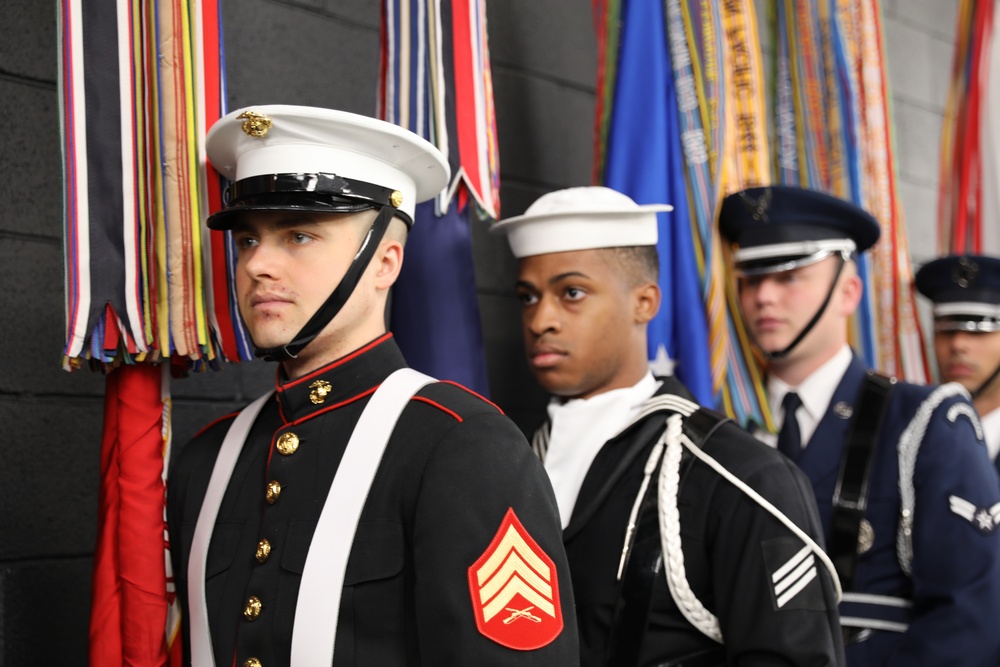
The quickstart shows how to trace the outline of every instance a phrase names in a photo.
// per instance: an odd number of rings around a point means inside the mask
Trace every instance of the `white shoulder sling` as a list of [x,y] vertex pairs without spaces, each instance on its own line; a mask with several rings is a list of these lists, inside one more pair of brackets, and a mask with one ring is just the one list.
[[[411,369],[400,369],[387,378],[371,398],[353,432],[331,486],[312,539],[301,579],[292,636],[291,663],[297,667],[328,667],[332,666],[341,594],[347,563],[360,515],[389,438],[403,409],[416,392],[434,379]],[[248,432],[261,407],[272,394],[268,393],[243,410],[230,428],[216,462],[196,526],[188,569],[188,579],[192,664],[196,667],[214,667],[205,593],[205,563],[212,531],[226,488]]]

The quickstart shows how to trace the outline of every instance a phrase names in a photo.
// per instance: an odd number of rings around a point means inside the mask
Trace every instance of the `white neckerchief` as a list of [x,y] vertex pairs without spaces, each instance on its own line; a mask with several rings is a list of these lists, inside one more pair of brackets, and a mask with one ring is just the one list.
[[777,422],[783,424],[785,416],[781,407],[785,395],[790,391],[797,393],[802,401],[802,406],[796,413],[799,423],[802,446],[805,448],[828,409],[834,393],[851,363],[853,355],[849,346],[845,345],[835,355],[812,373],[797,387],[793,387],[773,375],[768,378],[768,396],[771,406],[777,406],[775,416]]
[[572,399],[566,402],[554,397],[547,406],[551,429],[544,464],[554,490],[564,528],[568,525],[584,478],[599,450],[637,415],[643,402],[654,394],[659,385],[650,371],[634,386],[605,392],[587,399]]
[[981,422],[988,451],[991,461],[996,461],[998,454],[1000,454],[1000,408],[996,408],[987,414],[981,416]]

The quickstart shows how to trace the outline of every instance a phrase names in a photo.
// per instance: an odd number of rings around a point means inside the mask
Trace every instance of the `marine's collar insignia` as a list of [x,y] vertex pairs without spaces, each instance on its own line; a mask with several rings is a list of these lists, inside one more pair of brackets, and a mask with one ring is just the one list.
[[318,405],[323,403],[332,388],[331,384],[324,380],[317,380],[309,385],[310,390],[309,398],[312,403]]
[[563,630],[563,620],[559,596],[557,571],[552,560],[533,539],[510,508],[488,548],[468,570],[470,590],[477,627],[484,636],[506,647],[518,650],[533,650],[551,643]]
[[951,511],[970,522],[980,533],[987,535],[992,533],[1000,522],[1000,502],[989,508],[977,506],[971,502],[951,494],[949,501]]
[[958,262],[952,273],[952,278],[954,283],[963,288],[967,288],[975,284],[979,271],[979,265],[968,257],[962,257]]
[[272,120],[265,115],[252,111],[247,110],[238,117],[245,119],[241,126],[242,130],[248,135],[255,138],[262,138],[266,136],[272,125]]

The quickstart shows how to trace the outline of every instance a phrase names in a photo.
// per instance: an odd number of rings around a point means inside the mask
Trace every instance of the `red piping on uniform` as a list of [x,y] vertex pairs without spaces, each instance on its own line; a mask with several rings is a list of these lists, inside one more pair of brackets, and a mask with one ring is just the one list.
[[388,332],[368,344],[349,354],[309,374],[277,387],[279,393],[314,378],[331,370],[363,354],[392,337],[392,333]]
[[199,437],[208,430],[217,424],[227,419],[233,418],[237,416],[242,410],[238,410],[220,417],[212,421],[205,426],[197,432],[192,437],[192,439]]
[[492,406],[502,415],[506,413],[497,405],[488,399],[482,396],[476,392],[454,381],[443,380],[439,383],[452,385],[461,389],[469,393]]
[[428,404],[450,415],[460,423],[464,421],[458,414],[451,410],[430,399],[420,396],[413,396],[411,400],[423,402]]

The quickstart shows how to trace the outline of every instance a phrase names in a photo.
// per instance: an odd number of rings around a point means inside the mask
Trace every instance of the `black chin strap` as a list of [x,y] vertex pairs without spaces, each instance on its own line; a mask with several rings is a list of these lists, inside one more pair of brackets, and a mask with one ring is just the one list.
[[978,388],[971,392],[971,398],[974,400],[978,398],[985,390],[1000,374],[1000,363],[993,372],[984,382],[980,384]]
[[348,300],[375,253],[396,211],[393,206],[383,206],[362,242],[359,250],[341,281],[324,303],[287,345],[271,348],[260,348],[255,345],[255,356],[266,361],[282,361],[295,358],[332,320]]
[[[811,330],[822,316],[828,304],[831,299],[842,271],[847,262],[842,254],[839,254],[839,265],[825,299],[815,314],[809,322],[792,342],[784,349],[773,353],[767,352],[761,349],[763,355],[768,361],[781,359],[787,356],[802,340]],[[756,345],[760,348],[759,344]]]

